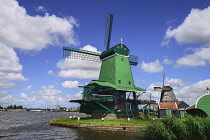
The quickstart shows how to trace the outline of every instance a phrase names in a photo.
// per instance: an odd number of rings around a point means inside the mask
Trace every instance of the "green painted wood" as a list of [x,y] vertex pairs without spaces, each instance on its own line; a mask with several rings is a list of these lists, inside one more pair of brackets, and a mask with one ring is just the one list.
[[119,44],[115,46],[106,51],[102,52],[100,56],[100,60],[101,58],[102,60],[107,58],[108,57],[109,57],[114,54],[122,55],[128,57],[129,57],[130,52],[128,48],[123,44]]
[[[134,84],[132,73],[129,60],[128,57],[124,57],[123,55],[112,55],[112,56],[102,61],[102,63],[99,78],[98,82],[96,81],[94,81],[100,85],[105,86],[107,86],[106,85],[114,88],[120,90],[139,91],[144,91],[144,89],[136,87]],[[123,54],[124,53],[119,52],[119,53]],[[127,53],[129,53],[128,51]]]
[[111,110],[102,104],[97,101],[95,101],[96,103],[109,112],[112,112],[112,110]]
[[198,100],[196,106],[197,109],[200,109],[204,111],[208,116],[209,118],[210,116],[210,94],[208,94],[203,96],[199,99]]
[[184,111],[180,111],[180,115],[181,119],[184,119],[185,117],[185,112]]
[[172,116],[171,110],[166,110],[167,117],[168,116],[172,117],[170,116]]

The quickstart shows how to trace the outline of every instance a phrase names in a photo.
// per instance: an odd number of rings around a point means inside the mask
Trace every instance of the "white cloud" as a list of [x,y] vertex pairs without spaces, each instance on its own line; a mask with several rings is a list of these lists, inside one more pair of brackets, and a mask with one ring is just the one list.
[[[0,41],[5,44],[9,46],[14,48],[18,48],[24,50],[34,50],[38,51],[41,50],[50,44],[53,45],[68,44],[77,45],[78,43],[77,39],[75,37],[75,33],[73,29],[74,27],[78,25],[76,21],[73,17],[63,18],[58,17],[54,15],[50,16],[47,12],[44,17],[40,16],[31,16],[27,14],[26,9],[18,5],[18,2],[14,0],[1,0],[0,3],[0,8],[1,10],[0,15],[1,19],[0,24]],[[62,43],[60,41],[61,37],[62,39]]]
[[36,9],[36,11],[47,12],[47,9],[43,6],[38,6]]
[[[59,44],[66,45],[77,45],[78,42],[75,36],[74,27],[79,26],[77,22],[74,18],[70,16],[65,18],[61,18],[54,15],[50,15],[47,13],[43,16],[32,16],[28,15],[26,9],[20,6],[16,0],[0,0],[0,7],[1,10],[0,15],[1,18],[0,23],[0,81],[0,88],[12,88],[17,86],[16,84],[10,81],[28,81],[28,79],[24,77],[21,73],[23,66],[19,63],[19,59],[16,53],[13,49],[17,48],[22,50],[26,50],[39,51],[45,48],[49,45],[61,45]],[[42,6],[39,6],[38,9],[46,12],[46,9]],[[51,70],[48,74],[53,74]]]
[[2,72],[19,72],[21,71],[23,66],[19,64],[19,58],[17,56],[16,52],[11,48],[9,48],[5,45],[1,43],[0,44],[0,70]]
[[47,73],[54,76],[55,75],[53,71],[54,70],[49,70]]
[[172,64],[174,62],[166,58],[163,60],[163,64]]
[[167,44],[171,38],[173,38],[179,43],[210,43],[210,39],[209,41],[210,35],[210,6],[207,8],[202,10],[198,9],[192,9],[190,13],[185,19],[182,24],[177,27],[178,28],[172,29],[171,27],[167,30],[163,44]]
[[61,70],[58,74],[59,77],[66,78],[72,78],[85,79],[98,78],[99,76],[99,71],[97,70],[92,70],[79,69],[75,70]]
[[[60,70],[58,73],[59,78],[60,77],[67,78],[74,78],[85,79],[98,78],[99,74],[99,72],[101,64],[98,62],[96,62],[84,60],[70,59],[66,58],[59,61],[56,65]],[[94,52],[98,52],[96,48],[90,45],[87,45],[80,49],[91,51]]]
[[16,84],[11,82],[7,80],[0,80],[0,88],[14,88],[18,86]]
[[60,69],[75,69],[90,70],[98,70],[100,67],[100,63],[98,62],[89,61],[85,60],[81,60],[73,59],[66,58],[61,60],[55,65]]
[[205,79],[207,80],[200,81],[196,83],[192,84],[188,86],[186,86],[182,88],[176,89],[174,92],[177,98],[180,100],[183,98],[185,100],[186,100],[187,103],[188,101],[191,106],[193,104],[196,103],[197,99],[201,96],[208,93],[206,90],[205,92],[206,88],[205,86],[209,86],[210,84],[210,79]]
[[26,89],[25,87],[25,91],[31,91],[31,89],[32,85],[28,86],[27,87]]
[[171,79],[167,78],[165,80],[165,85],[174,86],[184,86],[185,84],[185,82],[183,80],[175,78],[169,78]]
[[176,63],[178,67],[181,66],[189,66],[193,67],[198,66],[205,66],[206,64],[206,62],[198,56],[191,54],[192,55],[188,55],[180,58],[176,61]]
[[81,91],[77,93],[76,92],[73,96],[73,99],[76,100],[82,99],[82,92]]
[[[0,91],[0,104],[6,107],[10,105],[15,105],[13,104],[19,105],[23,105],[23,106],[36,108],[39,107],[44,108],[42,107],[51,108],[56,108],[55,105],[59,103],[62,107],[63,106],[69,107],[69,99],[73,99],[78,98],[82,95],[76,94],[70,95],[63,95],[62,91],[56,89],[53,85],[48,85],[50,86],[41,86],[39,91],[32,91],[31,88],[31,86],[26,87],[25,90],[25,91],[29,93],[22,93],[14,95],[13,94],[12,92],[4,91]],[[81,92],[79,93],[81,94]],[[70,97],[72,98],[69,98]]]
[[0,87],[3,88],[12,88],[16,87],[16,84],[11,82],[12,81],[28,81],[28,79],[24,77],[21,73],[22,69],[23,66],[19,63],[19,58],[17,56],[16,52],[11,48],[9,48],[5,45],[1,43],[0,44],[0,78]]
[[143,61],[142,61],[141,65],[141,69],[146,72],[149,73],[153,73],[162,72],[163,70],[164,69],[159,60],[156,60],[156,61],[148,63],[147,63]]
[[77,81],[66,81],[62,83],[62,86],[65,88],[78,88],[79,84],[79,82]]
[[204,66],[208,63],[210,63],[210,46],[207,47],[197,48],[193,50],[193,54],[190,54],[180,58],[176,61],[177,66],[195,66],[193,67],[198,66]]
[[62,100],[61,95],[62,92],[60,90],[54,89],[56,88],[52,85],[48,85],[50,86],[43,86],[42,85],[41,90],[37,91],[33,91],[30,93],[38,98],[36,99],[43,99],[50,102],[55,104],[56,103],[60,100]]
[[70,100],[77,100],[82,99],[82,91],[80,91],[72,95],[67,95],[67,98]]
[[181,24],[176,28],[172,29],[172,27],[169,27],[166,33],[165,38],[162,44],[167,45],[168,45],[171,39],[173,38],[179,43],[202,43],[206,45],[205,47],[202,46],[199,48],[194,49],[192,54],[189,54],[180,58],[176,61],[176,66],[178,67],[182,66],[186,67],[190,66],[193,67],[200,66],[204,66],[208,63],[210,62],[210,54],[209,56],[210,50],[210,45],[209,47],[210,41],[210,14],[210,6],[202,10],[200,9],[192,9],[190,13],[185,19],[182,24]]

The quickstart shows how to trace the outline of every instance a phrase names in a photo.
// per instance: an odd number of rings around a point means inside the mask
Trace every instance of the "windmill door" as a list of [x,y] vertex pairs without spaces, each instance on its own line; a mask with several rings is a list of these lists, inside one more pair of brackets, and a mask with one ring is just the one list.
[[126,110],[131,110],[131,103],[126,103]]

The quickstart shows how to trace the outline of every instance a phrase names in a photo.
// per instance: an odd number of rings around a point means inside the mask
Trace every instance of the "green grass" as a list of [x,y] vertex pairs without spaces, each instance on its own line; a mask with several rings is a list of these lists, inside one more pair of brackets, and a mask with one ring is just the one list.
[[77,118],[60,118],[52,119],[51,122],[67,123],[76,124],[87,124],[92,125],[90,124],[95,125],[107,125],[124,126],[147,126],[151,121],[156,122],[160,122],[160,120],[144,119],[132,119],[129,121],[126,119],[104,119],[104,121],[103,121],[100,119],[92,119],[88,117],[80,117],[80,118],[79,122]]

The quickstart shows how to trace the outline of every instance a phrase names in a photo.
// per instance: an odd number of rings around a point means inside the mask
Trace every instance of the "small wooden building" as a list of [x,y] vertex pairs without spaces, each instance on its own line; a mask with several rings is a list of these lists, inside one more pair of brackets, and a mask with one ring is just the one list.
[[159,118],[167,116],[174,116],[180,118],[184,118],[186,114],[185,111],[186,108],[190,106],[183,101],[177,101],[175,102],[159,102],[158,105],[159,108],[158,112],[158,116]]

